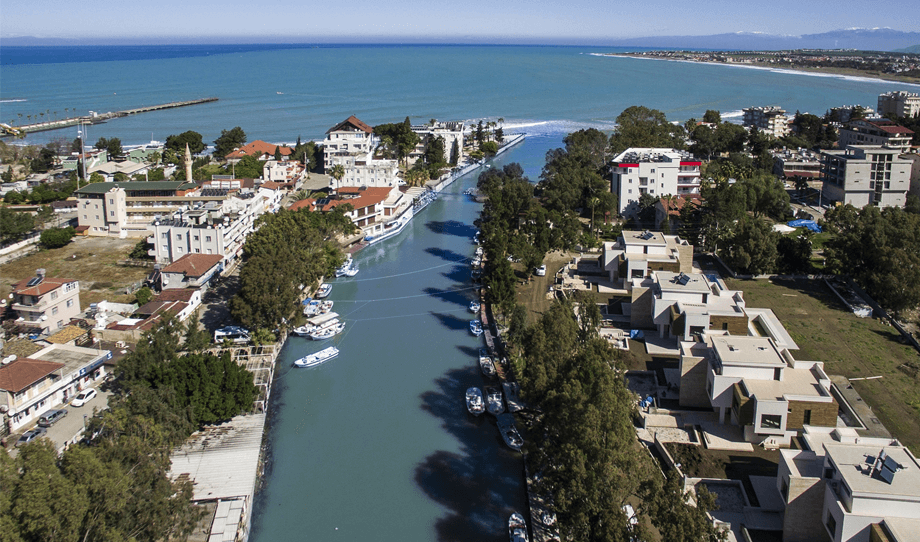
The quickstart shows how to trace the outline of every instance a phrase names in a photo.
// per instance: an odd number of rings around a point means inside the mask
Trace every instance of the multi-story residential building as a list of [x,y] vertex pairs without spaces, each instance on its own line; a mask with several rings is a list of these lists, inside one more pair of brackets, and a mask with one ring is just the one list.
[[872,204],[884,207],[893,206],[904,207],[910,180],[911,161],[899,158],[899,150],[878,146],[849,146],[844,150],[822,152],[823,193],[824,197],[860,208]]
[[293,210],[305,208],[318,212],[326,212],[340,205],[349,204],[354,208],[347,214],[358,228],[366,235],[378,235],[384,231],[387,225],[407,211],[411,205],[411,198],[395,187],[391,188],[381,187],[341,187],[331,197],[318,200],[308,198],[295,203],[288,209]]
[[229,163],[235,163],[247,156],[252,156],[261,161],[270,160],[274,159],[276,150],[278,151],[284,161],[293,155],[293,148],[287,146],[271,144],[260,140],[256,140],[245,145],[227,154],[226,158]]
[[[409,155],[408,162],[412,164],[422,157],[430,140],[440,137],[444,142],[444,152],[445,162],[452,163],[460,163],[463,159],[464,135],[465,126],[463,122],[454,121],[452,122],[437,122],[431,124],[412,126],[411,130],[420,136],[420,140],[416,147]],[[452,156],[455,149],[457,156]]]
[[17,325],[38,330],[45,335],[62,328],[80,313],[79,282],[71,279],[45,277],[45,269],[38,269],[35,277],[21,281],[13,287],[12,309],[17,315]]
[[782,539],[787,542],[811,542],[815,540],[829,540],[833,542],[909,542],[917,539],[917,527],[920,523],[920,464],[910,451],[895,439],[865,436],[850,427],[830,428],[810,426],[805,428],[801,440],[804,449],[781,450],[777,478],[777,488],[784,504]]
[[920,116],[920,94],[903,91],[894,91],[879,95],[878,100],[878,114],[883,116],[891,114],[897,117],[916,117]]
[[858,105],[848,105],[831,108],[829,111],[831,121],[841,123],[847,123],[853,118],[854,114],[858,112],[860,118],[869,118],[877,116],[879,115],[871,108]]
[[303,165],[298,162],[290,161],[285,161],[267,160],[263,166],[263,174],[262,179],[266,182],[291,183],[297,184],[306,176],[306,171]]
[[774,162],[773,174],[787,178],[802,177],[810,179],[816,179],[820,178],[822,166],[820,156],[813,151],[805,149],[799,149],[795,151],[782,149],[773,152]]
[[780,107],[772,106],[767,107],[751,107],[743,109],[743,116],[742,125],[746,127],[755,127],[760,131],[774,137],[780,138],[788,135],[790,130],[789,125],[790,120],[786,115],[786,111]]
[[194,204],[225,199],[226,195],[200,191],[195,183],[179,181],[153,181],[151,182],[117,182],[88,184],[74,192],[78,202],[78,231],[90,235],[110,235],[132,237],[143,237],[148,235],[150,222],[158,215],[166,215],[188,208]]
[[693,246],[675,235],[666,235],[659,232],[623,230],[616,242],[605,242],[601,258],[602,267],[608,273],[610,281],[641,279],[651,276],[651,271],[669,271],[675,273],[688,273],[692,271]]
[[111,351],[58,344],[53,344],[25,357],[5,358],[0,367],[0,407],[6,431],[11,432],[18,430],[37,420],[44,412],[68,401],[81,390],[90,386],[105,376],[104,361],[111,358]]
[[886,119],[859,119],[848,123],[840,129],[838,147],[843,148],[852,145],[862,145],[885,146],[905,153],[910,149],[913,132]]
[[328,175],[334,166],[339,165],[343,166],[345,173],[341,180],[330,178],[330,188],[335,190],[345,187],[365,187],[392,188],[399,185],[398,172],[398,164],[396,160],[374,159],[373,154],[379,142],[371,127],[352,116],[327,131],[327,137],[323,142],[325,170]]
[[668,195],[683,196],[689,194],[698,194],[700,190],[700,170],[701,162],[695,159],[688,153],[674,149],[658,148],[630,148],[616,156],[611,163],[612,173],[611,191],[618,196],[619,213],[624,216],[634,216],[638,209],[638,201],[642,194],[649,194],[657,198]]
[[236,195],[223,197],[216,201],[203,202],[192,208],[179,211],[156,218],[149,224],[148,241],[154,247],[148,251],[160,263],[171,263],[188,254],[222,255],[225,267],[229,266],[241,253],[246,238],[253,230],[256,219],[266,211],[266,200],[262,195],[252,192],[243,192]]
[[191,253],[183,256],[160,270],[162,290],[191,288],[200,289],[208,283],[214,276],[219,275],[223,268],[223,254],[209,254]]
[[771,337],[728,335],[729,331],[713,331],[701,334],[699,341],[684,341],[680,342],[681,405],[696,406],[701,392],[712,408],[719,412],[719,423],[726,423],[727,414],[732,424],[742,426],[746,441],[777,446],[786,444],[807,425],[836,427],[838,406],[830,391],[831,383],[820,362],[795,360],[788,348],[780,348]]

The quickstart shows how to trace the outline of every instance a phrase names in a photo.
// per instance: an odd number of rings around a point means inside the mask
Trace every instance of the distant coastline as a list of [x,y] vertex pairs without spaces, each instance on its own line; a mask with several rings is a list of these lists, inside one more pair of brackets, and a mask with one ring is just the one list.
[[721,66],[761,70],[777,73],[782,73],[822,77],[838,77],[855,81],[870,82],[896,83],[920,87],[920,79],[907,77],[875,75],[868,75],[861,70],[826,67],[828,68],[809,68],[799,67],[795,68],[766,66],[738,63],[721,62],[680,58],[666,58],[651,56],[639,53],[589,53],[594,56],[627,58],[714,65]]

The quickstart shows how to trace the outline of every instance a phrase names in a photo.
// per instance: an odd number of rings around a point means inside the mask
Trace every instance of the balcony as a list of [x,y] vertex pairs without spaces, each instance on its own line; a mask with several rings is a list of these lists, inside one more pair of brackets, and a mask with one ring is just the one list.
[[12,304],[13,311],[23,311],[44,310],[44,308],[48,307],[49,303],[46,299],[42,299],[36,303],[23,303],[17,302]]

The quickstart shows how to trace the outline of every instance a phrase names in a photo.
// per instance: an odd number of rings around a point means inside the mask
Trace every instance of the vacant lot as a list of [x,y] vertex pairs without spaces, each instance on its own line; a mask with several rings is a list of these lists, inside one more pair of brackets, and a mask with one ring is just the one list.
[[862,319],[849,312],[823,281],[801,280],[790,281],[746,280],[726,280],[729,288],[742,290],[748,306],[771,308],[801,349],[793,354],[797,359],[823,361],[827,372],[852,378],[878,376],[884,377],[880,379],[855,381],[851,383],[893,436],[914,450],[920,449],[920,379],[915,369],[920,361],[917,351],[901,342],[901,337],[894,328],[874,319]]
[[127,302],[133,300],[133,295],[126,295],[126,289],[133,284],[144,280],[151,269],[147,267],[122,266],[117,263],[125,259],[140,239],[120,239],[92,237],[76,238],[69,244],[59,249],[43,250],[10,263],[0,266],[0,297],[5,298],[10,294],[12,286],[23,279],[33,277],[37,269],[46,269],[46,276],[76,279],[81,283],[81,308],[85,309],[92,303],[104,300],[119,302]]

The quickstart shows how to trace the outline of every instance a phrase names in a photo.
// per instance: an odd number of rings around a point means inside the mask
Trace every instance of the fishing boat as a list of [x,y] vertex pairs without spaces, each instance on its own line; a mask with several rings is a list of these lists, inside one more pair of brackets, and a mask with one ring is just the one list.
[[323,315],[321,314],[326,314],[330,312],[334,305],[334,302],[330,300],[325,301],[321,302],[319,307],[318,314]]
[[509,537],[511,542],[528,542],[526,522],[523,516],[516,512],[510,516],[508,524],[509,532]]
[[329,339],[342,332],[345,327],[345,323],[337,320],[333,324],[313,332],[308,335],[309,338],[316,341]]
[[514,423],[513,415],[505,413],[497,416],[497,425],[504,441],[509,447],[515,450],[520,450],[523,445],[523,440],[518,431]]
[[301,358],[293,362],[293,365],[297,367],[304,368],[312,367],[323,363],[338,356],[339,351],[335,346],[326,348],[315,353]]
[[307,319],[307,324],[295,328],[291,331],[296,335],[301,336],[308,336],[313,333],[320,331],[328,327],[332,327],[339,322],[337,313],[333,312],[328,312],[326,313],[313,316]]
[[332,285],[327,283],[323,283],[319,288],[315,294],[317,299],[322,299],[328,297],[331,293],[332,289]]
[[474,313],[478,313],[481,307],[481,304],[477,301],[472,301],[469,305],[469,310]]
[[349,255],[343,265],[338,268],[335,273],[335,277],[344,277],[342,276],[352,277],[356,275],[359,270],[357,265],[351,257],[350,255]]
[[478,337],[483,333],[483,330],[481,324],[478,320],[470,320],[470,330],[472,334]]
[[502,393],[500,389],[495,387],[490,386],[485,388],[486,401],[487,407],[486,406],[488,412],[496,416],[503,413],[505,409],[502,397]]
[[475,416],[481,415],[485,410],[485,406],[481,390],[477,387],[471,387],[466,390],[466,403],[468,411]]
[[304,316],[311,317],[320,313],[321,301],[309,298],[303,301],[304,308],[303,311]]
[[482,373],[486,376],[489,377],[495,376],[496,372],[493,360],[486,349],[480,349],[480,353],[479,362]]

